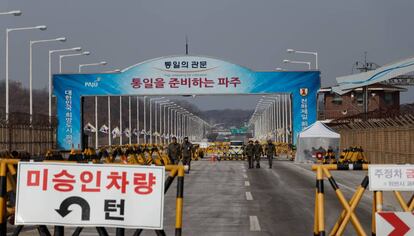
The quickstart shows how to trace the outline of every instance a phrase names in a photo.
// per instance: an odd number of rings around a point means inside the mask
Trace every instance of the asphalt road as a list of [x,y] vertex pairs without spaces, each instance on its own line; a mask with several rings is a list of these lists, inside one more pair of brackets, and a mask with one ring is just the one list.
[[[202,235],[212,235],[216,236],[223,235],[290,235],[313,235],[313,216],[314,208],[315,176],[308,165],[298,165],[288,161],[274,161],[273,169],[269,169],[266,161],[262,161],[262,169],[247,169],[247,162],[237,161],[225,161],[217,162],[201,161],[193,162],[191,173],[185,177],[184,198],[183,235],[197,236]],[[342,208],[327,180],[325,184],[326,198],[325,209],[326,213],[327,231],[333,226]],[[364,172],[341,172],[336,179],[347,198],[350,199],[353,193],[352,191],[362,180],[365,174]],[[175,215],[175,203],[176,185],[174,182],[165,199],[166,210],[164,224],[167,235],[174,235]],[[370,234],[371,220],[371,194],[367,191],[357,211],[357,215],[368,234]],[[22,235],[37,235],[36,231],[27,226]],[[96,231],[92,228],[84,230],[81,235],[96,235]],[[349,224],[345,235],[356,235],[350,223]],[[151,231],[145,231],[140,235],[156,235]],[[133,231],[127,230],[125,235],[132,235]],[[73,230],[68,228],[66,232],[70,235]],[[113,236],[114,230],[107,230]]]

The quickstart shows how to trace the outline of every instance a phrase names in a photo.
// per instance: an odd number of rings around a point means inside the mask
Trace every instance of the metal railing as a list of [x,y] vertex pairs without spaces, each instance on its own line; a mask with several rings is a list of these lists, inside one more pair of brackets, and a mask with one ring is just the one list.
[[21,151],[23,150],[32,154],[44,153],[50,149],[54,149],[56,145],[55,141],[56,139],[56,119],[53,117],[50,124],[48,115],[34,115],[32,118],[32,122],[30,122],[30,115],[26,113],[9,113],[9,121],[5,120],[5,116],[0,116],[0,151]]

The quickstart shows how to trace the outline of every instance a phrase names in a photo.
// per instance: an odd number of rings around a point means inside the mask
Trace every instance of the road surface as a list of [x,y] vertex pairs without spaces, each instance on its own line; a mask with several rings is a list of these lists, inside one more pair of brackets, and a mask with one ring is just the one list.
[[[310,165],[300,165],[284,160],[274,161],[273,169],[269,169],[266,161],[262,161],[262,169],[247,169],[247,162],[237,161],[223,161],[219,162],[201,161],[193,161],[191,173],[185,177],[183,227],[183,235],[197,236],[202,235],[226,236],[255,235],[313,235],[313,229],[315,175],[310,169]],[[328,232],[335,222],[342,208],[327,180],[325,184],[326,200],[326,226]],[[362,181],[365,172],[335,172],[336,179],[347,198],[351,198],[353,189]],[[165,201],[166,208],[164,224],[167,235],[174,235],[176,182],[174,182],[166,196]],[[370,234],[371,220],[371,194],[367,191],[357,210],[357,214],[367,233]],[[33,228],[26,227],[20,235],[37,235]],[[92,227],[83,231],[81,235],[96,235],[96,231]],[[347,228],[346,235],[356,235],[351,224]],[[151,231],[145,231],[140,235],[156,235]],[[65,231],[69,235],[73,230],[68,227]],[[133,231],[127,230],[125,235],[132,235]],[[109,233],[113,236],[114,230],[108,229]],[[9,227],[10,233],[13,227]]]

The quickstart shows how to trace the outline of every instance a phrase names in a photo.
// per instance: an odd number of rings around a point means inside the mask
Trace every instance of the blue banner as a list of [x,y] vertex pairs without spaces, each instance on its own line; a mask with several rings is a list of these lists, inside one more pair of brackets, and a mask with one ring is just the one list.
[[317,92],[320,87],[320,71],[283,71],[259,72],[224,61],[208,57],[192,56],[170,56],[151,60],[129,67],[118,73],[92,74],[59,74],[53,75],[54,94],[57,99],[57,117],[58,121],[57,138],[58,148],[67,150],[80,147],[82,130],[81,129],[81,109],[80,100],[81,96],[85,96],[150,95],[229,95],[286,93],[292,95],[292,121],[294,138],[305,127],[316,121]]

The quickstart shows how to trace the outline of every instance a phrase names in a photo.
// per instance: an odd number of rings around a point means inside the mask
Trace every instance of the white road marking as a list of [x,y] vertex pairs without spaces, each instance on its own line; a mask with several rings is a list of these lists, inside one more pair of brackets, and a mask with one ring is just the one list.
[[250,182],[249,181],[245,181],[245,186],[250,186]]
[[247,179],[249,177],[245,174],[243,174],[243,177]]
[[250,220],[250,231],[261,231],[261,229],[258,218],[257,216],[249,216]]
[[266,169],[270,171],[271,171],[274,176],[278,179],[280,179],[280,175],[276,172],[270,169]]
[[246,192],[246,200],[253,200],[253,196],[252,196],[251,192]]

